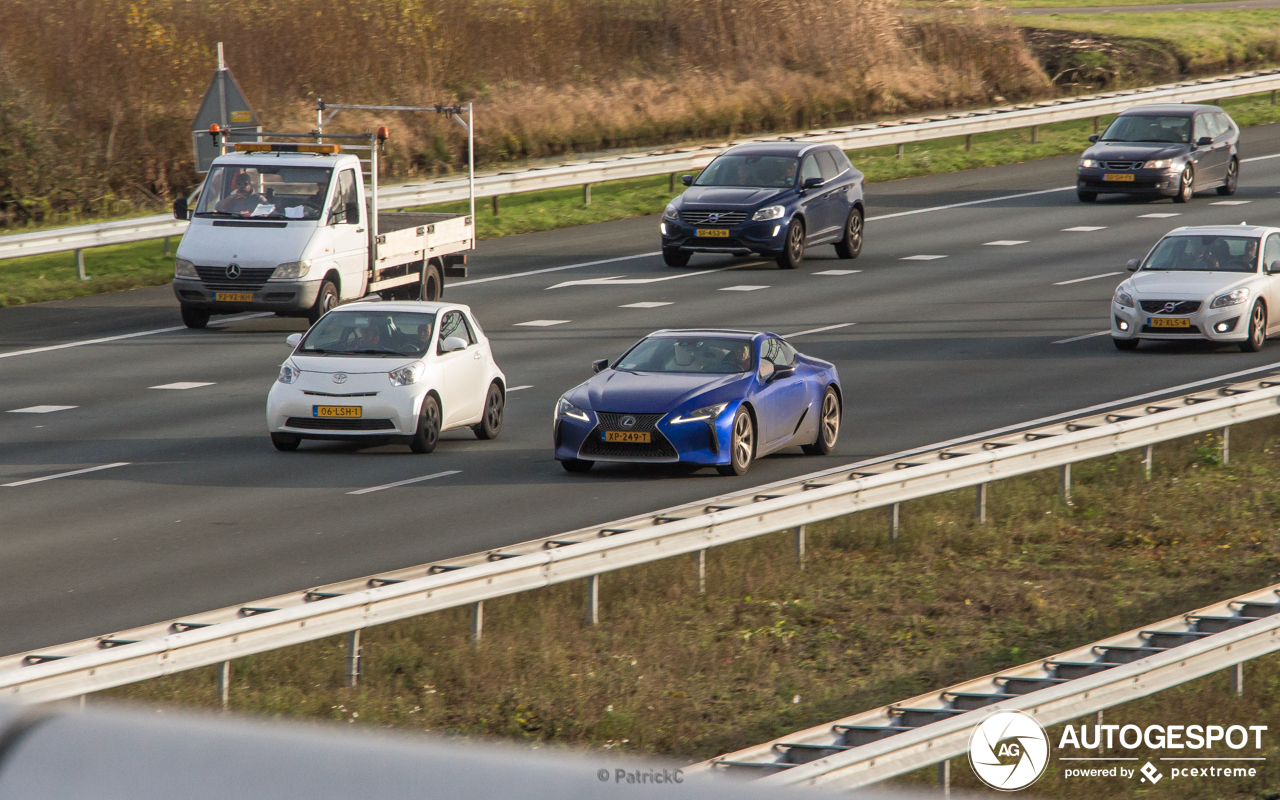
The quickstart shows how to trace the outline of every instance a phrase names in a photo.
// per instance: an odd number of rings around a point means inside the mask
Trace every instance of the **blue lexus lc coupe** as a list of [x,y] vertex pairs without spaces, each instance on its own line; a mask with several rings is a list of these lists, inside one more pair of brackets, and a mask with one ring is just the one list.
[[661,330],[641,340],[612,364],[606,359],[594,363],[595,376],[564,394],[556,405],[553,427],[556,459],[570,472],[585,472],[598,462],[678,462],[715,467],[722,475],[743,475],[754,459],[788,446],[801,446],[806,454],[826,455],[835,447],[841,426],[843,396],[835,365],[799,353],[781,337],[768,333],[727,330]]

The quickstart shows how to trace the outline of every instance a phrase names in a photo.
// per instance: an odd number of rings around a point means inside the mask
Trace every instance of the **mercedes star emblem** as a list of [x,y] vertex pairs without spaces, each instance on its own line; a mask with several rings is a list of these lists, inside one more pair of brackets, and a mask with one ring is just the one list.
[[630,429],[635,427],[637,423],[636,417],[628,415],[621,418],[619,422],[620,426],[626,429]]
[[336,384],[344,384],[348,378],[347,374],[343,373],[335,373],[332,377],[333,382]]
[[225,274],[228,279],[235,280],[239,278],[241,274],[241,268],[239,264],[235,263],[230,263],[225,270]]

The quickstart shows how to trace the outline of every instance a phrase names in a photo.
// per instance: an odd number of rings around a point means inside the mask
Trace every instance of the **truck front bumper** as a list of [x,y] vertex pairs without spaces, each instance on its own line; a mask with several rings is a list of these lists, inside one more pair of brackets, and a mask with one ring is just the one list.
[[[269,281],[264,285],[232,290],[225,289],[213,290],[199,279],[175,278],[173,284],[175,295],[184,306],[206,309],[215,314],[227,314],[248,311],[270,311],[286,315],[304,313],[315,304],[322,281]],[[251,299],[238,298],[234,300],[225,299],[229,294],[250,295]]]

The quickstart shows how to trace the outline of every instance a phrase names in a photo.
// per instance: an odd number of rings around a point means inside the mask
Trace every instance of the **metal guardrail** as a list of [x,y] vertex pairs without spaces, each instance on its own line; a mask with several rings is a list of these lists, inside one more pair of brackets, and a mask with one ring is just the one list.
[[1071,463],[1095,458],[1280,414],[1280,374],[1165,400],[916,453],[907,460],[888,460],[833,469],[659,512],[482,553],[327,586],[0,659],[0,699],[36,702],[67,698],[344,633],[348,634],[349,676],[354,676],[360,629],[450,608],[472,606],[473,634],[478,636],[482,601],[573,580],[588,580],[588,620],[595,622],[600,574],[794,528],[800,544],[804,525],[878,507],[895,506],[906,501],[977,485],[980,513],[985,514],[986,483],[1061,466],[1068,494]]
[[[844,789],[866,786],[966,754],[972,730],[989,714],[1001,709],[1030,712],[1044,727],[1065,722],[1128,702],[1280,650],[1280,588],[1278,584],[1046,658],[835,721],[695,765],[685,770],[691,775],[717,771],[760,776],[759,784],[817,786]],[[1243,689],[1239,673],[1232,673],[1237,692]]]
[[[748,141],[775,141],[789,139],[834,144],[848,151],[888,145],[896,145],[1028,127],[1034,130],[1040,125],[1116,114],[1139,102],[1190,103],[1280,90],[1280,70],[1264,70],[1121,91],[982,109],[760,137],[710,145],[608,157],[485,174],[475,177],[475,197],[489,197],[628,179],[700,170],[727,148]],[[153,216],[125,222],[78,226],[0,237],[0,260],[178,235],[184,231],[186,223],[167,216]],[[465,177],[387,187],[379,191],[379,205],[388,210],[466,200],[469,195]]]

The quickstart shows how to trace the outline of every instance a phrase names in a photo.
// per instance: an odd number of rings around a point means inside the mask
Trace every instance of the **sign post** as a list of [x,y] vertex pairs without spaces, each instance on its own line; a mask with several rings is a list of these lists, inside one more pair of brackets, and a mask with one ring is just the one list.
[[218,65],[214,78],[205,94],[201,107],[191,127],[196,169],[197,173],[207,173],[213,160],[221,154],[221,148],[216,146],[208,132],[210,125],[217,123],[226,134],[222,139],[230,145],[236,142],[255,141],[260,140],[261,125],[240,86],[225,63],[223,43],[219,42],[217,46]]

